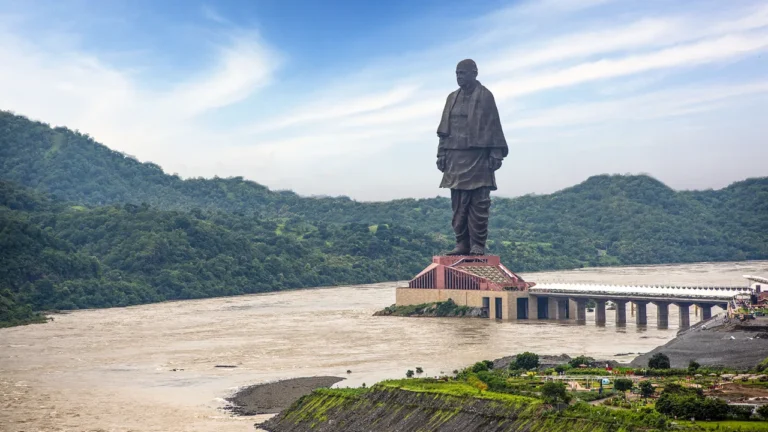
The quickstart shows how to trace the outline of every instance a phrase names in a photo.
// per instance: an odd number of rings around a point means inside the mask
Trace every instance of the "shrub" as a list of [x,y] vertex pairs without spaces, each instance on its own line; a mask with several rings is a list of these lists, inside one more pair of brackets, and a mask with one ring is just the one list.
[[554,369],[555,371],[559,373],[564,372],[569,369],[570,369],[570,365],[569,364],[566,364],[562,365],[557,365]]
[[537,354],[529,352],[524,352],[516,356],[514,364],[515,364],[515,369],[520,369],[527,370],[536,369],[539,365],[539,357]]
[[475,376],[470,376],[467,381],[467,383],[478,389],[478,392],[481,393],[486,390],[488,389],[488,385]]
[[548,382],[540,387],[542,398],[546,403],[555,404],[561,401],[566,403],[570,400],[570,396],[567,392],[564,384],[560,383],[552,382]]
[[649,368],[654,369],[670,369],[670,362],[669,357],[662,353],[657,353],[650,358],[648,364]]
[[693,360],[692,359],[689,363],[688,367],[688,371],[692,373],[697,371],[700,367],[700,364],[697,362]]
[[759,416],[765,420],[768,420],[768,403],[757,408],[756,412]]
[[752,417],[753,410],[752,406],[736,405],[729,405],[729,414],[728,412],[729,417],[738,420],[748,420]]
[[414,375],[414,371],[412,370],[407,370],[406,375],[407,378],[412,378]]
[[487,384],[488,388],[493,391],[498,392],[509,392],[509,390],[506,379],[490,371],[481,371],[476,374],[476,376],[479,380]]
[[582,401],[589,402],[612,397],[616,394],[613,390],[607,390],[601,394],[596,391],[591,391],[587,392],[583,391],[575,392],[571,393],[572,396]]
[[756,371],[758,372],[762,372],[768,370],[768,358],[767,358],[762,361],[756,366]]
[[456,303],[451,299],[449,299],[443,302],[436,302],[436,316],[441,317],[447,316],[453,313],[458,307]]

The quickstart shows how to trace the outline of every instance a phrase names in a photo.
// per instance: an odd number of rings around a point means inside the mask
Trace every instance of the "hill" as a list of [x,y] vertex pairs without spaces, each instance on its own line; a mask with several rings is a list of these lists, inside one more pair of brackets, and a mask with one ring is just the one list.
[[[244,178],[184,179],[164,173],[159,166],[116,152],[80,133],[0,111],[0,178],[3,182],[0,210],[0,244],[4,263],[0,273],[0,301],[10,320],[30,305],[37,309],[111,306],[169,299],[199,297],[346,283],[359,283],[408,278],[429,261],[429,257],[451,246],[450,203],[446,198],[408,199],[369,203],[343,197],[312,198],[285,191],[277,192]],[[768,259],[768,178],[747,179],[720,190],[676,191],[645,175],[600,175],[553,194],[493,199],[489,249],[515,271],[528,271],[608,265],[623,265],[761,259]]]
[[131,204],[90,207],[53,202],[48,197],[7,182],[0,182],[0,298],[5,306],[0,311],[0,325],[18,322],[31,317],[31,310],[69,309],[120,306],[167,300],[224,296],[305,287],[375,282],[409,278],[423,267],[424,258],[445,246],[432,236],[415,233],[409,229],[380,225],[374,229],[368,225],[309,223],[300,219],[269,220],[223,212],[186,212],[161,210]]

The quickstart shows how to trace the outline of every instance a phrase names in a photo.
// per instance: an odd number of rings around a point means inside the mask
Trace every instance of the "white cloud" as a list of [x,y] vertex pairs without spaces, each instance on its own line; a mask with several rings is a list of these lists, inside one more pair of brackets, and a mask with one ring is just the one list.
[[690,86],[672,90],[651,92],[652,93],[604,102],[597,102],[562,105],[551,109],[544,109],[516,119],[508,119],[506,129],[511,131],[529,128],[544,128],[570,126],[582,126],[598,123],[608,123],[620,120],[646,120],[673,117],[697,112],[710,111],[717,108],[719,103],[737,98],[748,97],[764,97],[768,90],[768,81],[764,80],[745,84],[706,86]]
[[[241,175],[276,188],[293,187],[300,193],[345,194],[371,186],[371,193],[359,192],[358,198],[394,198],[404,190],[419,196],[435,196],[434,173],[414,172],[414,167],[432,170],[436,126],[446,95],[453,89],[452,70],[455,59],[445,60],[445,55],[464,57],[467,52],[479,62],[481,79],[496,94],[509,140],[518,156],[541,160],[546,149],[524,147],[548,133],[550,143],[560,138],[597,142],[602,129],[637,121],[645,129],[655,122],[737,107],[766,92],[766,81],[754,77],[737,62],[748,59],[754,63],[768,47],[768,5],[742,2],[714,14],[691,7],[682,12],[665,13],[664,2],[648,3],[646,12],[621,13],[622,3],[595,0],[547,0],[501,10],[478,20],[476,35],[420,50],[405,46],[407,60],[378,58],[374,53],[331,85],[324,81],[321,91],[297,95],[274,77],[279,69],[293,64],[256,34],[233,26],[213,8],[204,6],[200,13],[226,34],[208,66],[188,73],[179,83],[159,89],[131,70],[119,69],[66,36],[67,50],[45,44],[51,34],[36,38],[19,31],[20,26],[0,23],[0,64],[11,66],[0,68],[0,109],[10,109],[37,119],[86,131],[106,144],[185,175]],[[500,179],[536,176],[536,167],[515,162],[515,171],[500,172]],[[211,120],[225,108],[241,119],[224,128]],[[539,182],[518,193],[552,190],[554,184],[538,177]],[[281,98],[286,92],[292,102],[271,110],[274,98]],[[645,171],[635,157],[616,163]],[[391,173],[407,167],[411,180],[391,177]],[[385,172],[392,191],[372,188],[381,183]],[[527,25],[510,30],[511,17]],[[593,14],[587,22],[570,16],[583,16],[586,10]],[[358,172],[354,186],[344,173]],[[582,180],[561,174],[557,182]],[[730,71],[713,77],[714,68]],[[667,123],[660,129],[676,136]],[[576,175],[590,168],[588,160]],[[708,133],[706,124],[697,133]],[[360,169],[368,163],[376,169]],[[546,25],[534,25],[541,18]]]

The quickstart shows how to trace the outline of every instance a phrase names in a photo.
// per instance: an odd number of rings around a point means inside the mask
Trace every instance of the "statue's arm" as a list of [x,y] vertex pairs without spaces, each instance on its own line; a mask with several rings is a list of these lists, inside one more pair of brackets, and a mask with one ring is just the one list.
[[437,162],[436,160],[437,168],[443,173],[445,169],[445,155],[446,151],[444,147],[444,142],[447,138],[439,134],[439,141],[437,155]]
[[489,154],[489,165],[491,170],[494,171],[498,170],[502,165],[502,161],[504,157],[503,154],[503,150],[500,148],[494,148],[496,147],[490,149]]
[[504,158],[503,152],[502,148],[495,147],[490,149],[490,150],[489,156],[494,159],[503,160]]

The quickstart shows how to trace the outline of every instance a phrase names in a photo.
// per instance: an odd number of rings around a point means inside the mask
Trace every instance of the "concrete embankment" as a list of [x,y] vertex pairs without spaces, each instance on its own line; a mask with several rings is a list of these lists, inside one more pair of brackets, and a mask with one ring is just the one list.
[[547,413],[545,406],[537,399],[519,397],[517,404],[475,397],[423,392],[377,386],[366,391],[318,390],[296,402],[285,411],[257,427],[272,432],[385,432],[398,431],[405,432],[428,431],[453,432],[500,432],[504,431],[551,432],[596,432],[617,430],[616,425],[595,420],[582,418],[570,418]]
[[722,316],[717,316],[678,333],[677,337],[666,344],[659,347],[634,359],[630,364],[635,367],[647,367],[649,358],[660,351],[670,358],[671,368],[686,368],[692,359],[704,366],[722,366],[734,369],[747,369],[755,367],[759,362],[768,357],[768,320],[764,319],[747,321],[743,323],[735,320],[728,321]]

